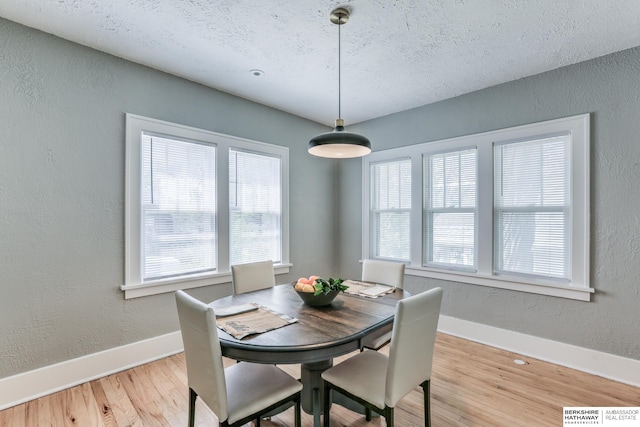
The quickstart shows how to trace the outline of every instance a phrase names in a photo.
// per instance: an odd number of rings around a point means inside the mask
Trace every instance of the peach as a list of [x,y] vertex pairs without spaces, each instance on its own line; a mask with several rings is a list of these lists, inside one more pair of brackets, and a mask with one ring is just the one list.
[[303,277],[298,279],[297,283],[310,284],[309,280],[306,278]]

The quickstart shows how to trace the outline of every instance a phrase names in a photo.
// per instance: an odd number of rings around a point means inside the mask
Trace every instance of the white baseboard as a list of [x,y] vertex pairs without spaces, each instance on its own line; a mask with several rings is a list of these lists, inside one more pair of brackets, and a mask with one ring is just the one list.
[[[0,410],[4,409],[98,378],[178,353],[183,350],[180,332],[175,332],[55,364],[13,376],[0,379]],[[640,360],[635,360],[507,330],[484,325],[447,316],[440,316],[438,331],[441,332],[582,371],[638,387],[640,387]]]
[[180,332],[172,333],[152,338],[47,366],[31,371],[0,379],[0,410],[4,409],[98,378],[181,352],[183,348]]
[[524,355],[606,378],[634,386],[640,387],[640,360],[632,359],[533,336],[498,328],[446,316],[440,316],[438,330],[441,332]]

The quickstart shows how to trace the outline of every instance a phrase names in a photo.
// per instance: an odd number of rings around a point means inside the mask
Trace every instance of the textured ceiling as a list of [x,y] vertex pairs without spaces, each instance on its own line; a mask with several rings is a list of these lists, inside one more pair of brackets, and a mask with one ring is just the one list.
[[[329,21],[329,12],[337,6],[345,6],[351,10],[351,20],[342,27],[342,115],[347,125],[404,110],[640,45],[640,0],[356,0],[341,2],[317,0],[0,0],[0,16],[81,44],[328,125],[333,123],[338,111],[337,81],[338,27]],[[264,70],[264,75],[257,77],[250,73],[252,69]]]

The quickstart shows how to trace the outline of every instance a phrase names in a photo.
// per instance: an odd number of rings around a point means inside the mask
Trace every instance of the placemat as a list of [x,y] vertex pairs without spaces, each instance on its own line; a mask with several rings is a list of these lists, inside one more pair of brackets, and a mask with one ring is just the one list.
[[346,280],[342,283],[350,287],[343,292],[350,294],[361,296],[369,298],[377,298],[384,295],[391,293],[395,291],[395,287],[381,284],[369,283],[352,280]]
[[216,318],[217,327],[228,333],[238,340],[250,335],[258,334],[273,330],[297,322],[297,319],[270,309],[255,303],[250,303],[258,309],[256,309],[239,313],[239,314]]

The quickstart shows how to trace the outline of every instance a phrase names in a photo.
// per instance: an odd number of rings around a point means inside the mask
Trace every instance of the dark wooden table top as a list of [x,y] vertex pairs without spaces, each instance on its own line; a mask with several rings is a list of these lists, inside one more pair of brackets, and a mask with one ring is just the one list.
[[312,307],[303,303],[290,283],[258,291],[230,296],[214,301],[211,305],[214,309],[252,302],[289,316],[297,318],[298,322],[265,333],[249,336],[239,340],[218,329],[223,355],[234,359],[262,363],[308,363],[324,361],[360,348],[362,338],[393,323],[397,301],[411,295],[406,291],[397,288],[393,293],[374,299],[340,293],[331,305],[323,307]]

